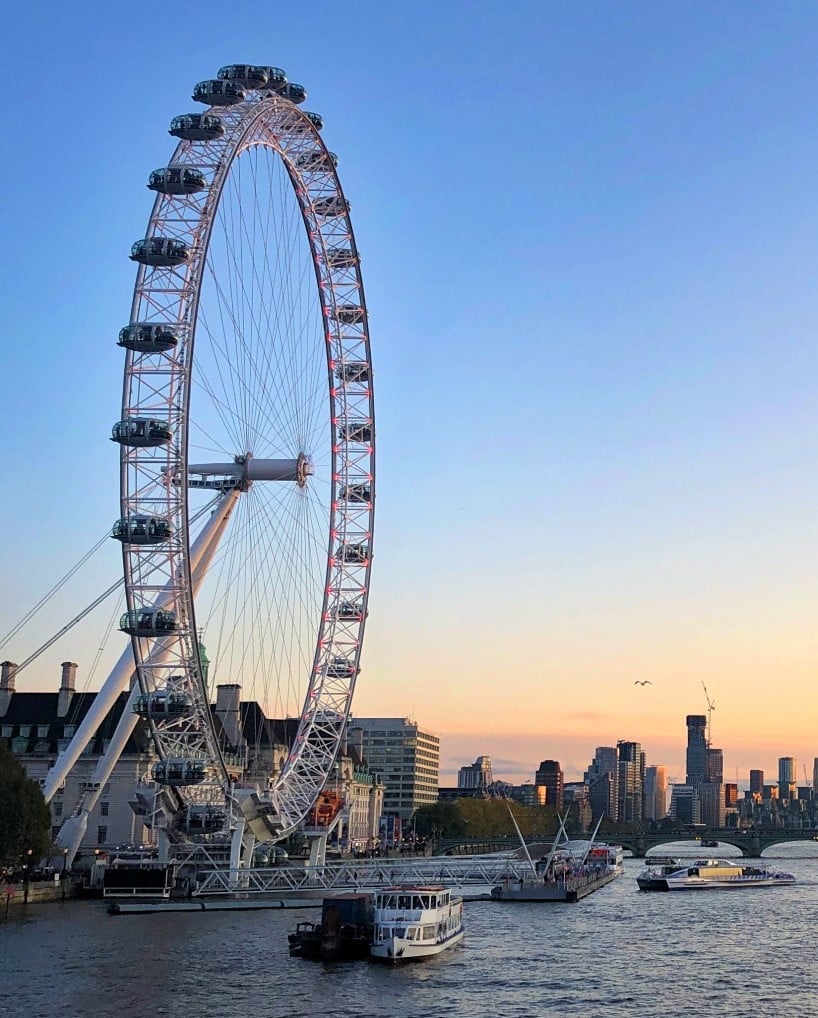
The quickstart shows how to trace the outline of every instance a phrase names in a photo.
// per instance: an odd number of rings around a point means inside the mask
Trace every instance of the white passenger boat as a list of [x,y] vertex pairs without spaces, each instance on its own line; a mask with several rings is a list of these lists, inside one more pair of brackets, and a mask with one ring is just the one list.
[[450,890],[440,885],[403,886],[384,889],[375,893],[373,940],[370,947],[370,958],[392,964],[424,959],[439,954],[460,942],[464,935],[462,899],[452,895]]
[[795,877],[790,874],[764,867],[746,865],[726,859],[701,859],[684,866],[679,860],[665,860],[644,870],[637,878],[639,889],[646,891],[668,891],[714,889],[731,889],[795,884]]

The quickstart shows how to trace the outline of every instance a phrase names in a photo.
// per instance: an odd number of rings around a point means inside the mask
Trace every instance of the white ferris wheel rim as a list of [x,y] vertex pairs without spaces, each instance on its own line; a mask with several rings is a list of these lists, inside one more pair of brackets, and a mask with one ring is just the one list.
[[[196,630],[196,602],[187,485],[168,483],[189,470],[195,341],[210,242],[230,175],[239,158],[260,145],[286,168],[300,212],[312,263],[325,340],[331,459],[329,510],[325,555],[325,578],[314,650],[295,741],[271,795],[283,834],[297,826],[311,808],[334,763],[346,725],[358,670],[368,604],[374,498],[374,418],[367,315],[358,255],[347,206],[335,168],[312,120],[285,97],[253,95],[232,108],[213,107],[203,116],[218,116],[226,128],[215,160],[213,142],[180,141],[168,167],[204,169],[210,179],[204,197],[157,194],[144,242],[168,240],[187,243],[192,256],[179,267],[139,264],[130,327],[147,322],[175,327],[180,343],[158,358],[128,349],[124,376],[122,420],[165,419],[172,436],[166,445],[146,448],[122,445],[121,518],[165,516],[171,521],[172,537],[161,549],[122,543],[129,613],[157,607],[156,592],[171,588],[162,605],[175,613],[176,630],[169,634],[132,634],[140,688],[146,695],[168,687],[168,678],[186,674],[185,685],[196,705],[193,719],[185,731],[151,717],[150,724],[160,759],[204,758],[211,776],[206,788],[175,787],[180,803],[216,803],[220,792],[230,804],[231,773],[222,755],[207,700]],[[167,661],[157,664],[156,646],[171,650]],[[160,488],[165,494],[167,513],[157,512]],[[358,618],[345,618],[352,603],[361,610]],[[361,493],[367,491],[366,502],[351,500],[350,492]],[[157,360],[163,361],[166,377],[158,382]],[[363,549],[361,561],[347,558],[355,549]],[[331,203],[342,202],[341,215]]]

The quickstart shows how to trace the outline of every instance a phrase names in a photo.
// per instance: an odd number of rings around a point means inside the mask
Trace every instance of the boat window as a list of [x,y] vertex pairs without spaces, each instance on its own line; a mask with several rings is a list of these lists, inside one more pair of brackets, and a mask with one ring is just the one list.
[[426,895],[421,896],[422,906],[423,909],[430,909],[430,896]]
[[428,925],[423,927],[423,940],[434,940],[435,936],[435,929],[433,925]]
[[411,896],[407,895],[398,895],[398,909],[410,909]]
[[419,910],[424,907],[422,903],[420,895],[413,895],[412,900],[412,908],[415,910]]
[[385,897],[385,903],[383,907],[393,909],[396,907],[396,900],[395,895],[389,895]]

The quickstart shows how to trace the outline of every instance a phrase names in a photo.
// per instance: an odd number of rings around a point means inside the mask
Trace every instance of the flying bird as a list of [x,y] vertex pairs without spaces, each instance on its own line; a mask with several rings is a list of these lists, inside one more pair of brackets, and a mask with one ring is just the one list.
[[652,681],[650,680],[635,680],[633,684],[643,686],[650,684],[652,685]]

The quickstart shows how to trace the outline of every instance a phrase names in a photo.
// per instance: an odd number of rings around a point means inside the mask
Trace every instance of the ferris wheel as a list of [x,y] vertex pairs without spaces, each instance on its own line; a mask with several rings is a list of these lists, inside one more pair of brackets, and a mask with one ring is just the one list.
[[[148,723],[155,748],[153,820],[171,840],[215,840],[246,831],[261,841],[286,836],[308,815],[335,762],[346,725],[359,666],[368,603],[374,510],[375,434],[368,321],[358,252],[335,158],[321,139],[321,116],[300,109],[307,92],[276,68],[231,64],[195,86],[192,97],[208,109],[174,117],[169,133],[180,140],[168,164],[149,173],[148,188],[157,193],[144,237],[134,242],[130,256],[138,265],[130,321],[119,333],[125,355],[122,413],[111,434],[120,447],[120,516],[112,533],[122,543],[127,610],[119,626],[132,640],[138,686],[132,695],[133,712]],[[272,788],[244,787],[249,762],[241,757],[241,735],[211,709],[211,682],[242,687],[275,715],[298,718],[294,741]]]

